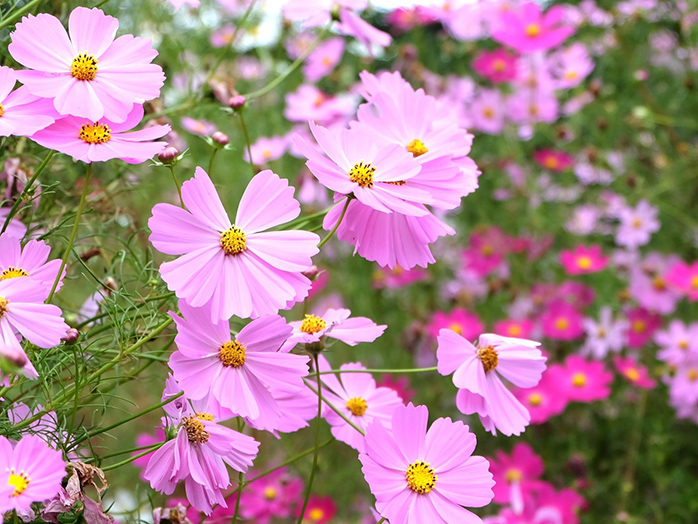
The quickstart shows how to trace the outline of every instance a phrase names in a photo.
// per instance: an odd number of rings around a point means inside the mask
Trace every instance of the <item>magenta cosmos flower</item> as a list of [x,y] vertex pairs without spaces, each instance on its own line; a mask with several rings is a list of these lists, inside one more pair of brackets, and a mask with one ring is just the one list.
[[698,300],[698,262],[694,262],[690,265],[683,262],[679,262],[672,266],[664,276],[667,282],[672,288],[685,294],[691,302]]
[[530,445],[522,442],[516,444],[509,456],[501,450],[496,451],[496,459],[490,459],[490,468],[496,483],[494,489],[494,502],[501,504],[511,504],[515,511],[521,511],[524,505],[524,501],[539,489],[543,483],[539,478],[544,473],[544,463],[540,456],[536,455]]
[[[390,428],[391,417],[395,409],[403,406],[402,401],[395,390],[385,387],[377,387],[375,381],[370,373],[361,373],[350,372],[341,374],[341,383],[335,374],[322,375],[323,389],[322,394],[327,400],[357,426],[364,431],[375,420],[380,420],[384,427]],[[363,435],[350,425],[332,409],[326,409],[323,416],[332,427],[332,433],[334,437],[361,452],[365,452],[365,440]],[[361,370],[366,369],[361,363],[348,363],[341,366],[340,370]],[[320,356],[320,371],[324,372],[331,371],[331,367],[325,358]],[[329,393],[324,387],[331,389]]]
[[275,427],[283,415],[272,393],[279,394],[283,392],[293,393],[304,387],[302,377],[308,374],[308,357],[280,352],[281,347],[291,334],[292,329],[281,316],[275,315],[261,317],[248,324],[236,336],[231,336],[229,321],[212,322],[209,308],[192,308],[180,300],[180,309],[184,318],[171,314],[177,324],[178,332],[175,341],[179,350],[172,354],[169,364],[178,383],[188,397],[194,400],[201,400],[209,396],[210,409],[216,414],[220,413],[215,404],[235,414],[253,421],[261,418],[260,423],[265,427]]
[[134,106],[158,97],[165,78],[160,66],[150,63],[158,54],[151,46],[151,42],[128,34],[113,40],[119,25],[118,19],[105,15],[102,10],[79,7],[72,11],[69,20],[69,37],[61,23],[56,17],[45,13],[24,17],[11,35],[12,42],[8,49],[15,60],[31,70],[17,71],[18,79],[36,96],[53,99],[54,107],[60,114],[86,118],[94,122],[104,118],[112,122],[124,122]]
[[472,64],[473,70],[488,79],[494,83],[498,83],[507,82],[515,79],[517,75],[517,65],[518,57],[502,48],[491,51],[484,50],[479,52]]
[[[274,519],[286,519],[292,515],[294,510],[302,501],[303,482],[300,478],[291,476],[286,468],[282,467],[254,481],[247,485],[241,495],[240,502],[240,515],[254,524],[267,524]],[[252,470],[249,476],[254,476]]]
[[55,110],[51,101],[47,99],[43,99],[31,94],[25,86],[13,91],[16,81],[16,72],[10,68],[2,66],[0,70],[0,136],[29,136],[41,129],[53,123],[59,115]]
[[126,133],[142,120],[144,113],[143,106],[134,106],[124,121],[115,123],[105,118],[98,121],[90,121],[79,117],[69,116],[58,119],[55,123],[35,133],[31,139],[43,146],[72,156],[76,160],[88,163],[96,161],[105,161],[116,158],[132,164],[141,163],[153,157],[165,148],[166,142],[152,142],[170,132],[170,125],[154,126]]
[[0,435],[0,518],[5,511],[16,510],[21,514],[30,511],[32,502],[41,502],[55,496],[61,490],[61,481],[65,474],[65,463],[60,452],[51,448],[39,437],[35,435],[25,435],[14,447],[6,437]]
[[[0,281],[20,277],[28,277],[40,283],[50,292],[61,264],[59,259],[48,261],[51,249],[44,241],[31,240],[22,247],[20,240],[4,233],[0,238]],[[57,288],[58,290],[62,285],[62,279]],[[62,277],[66,274],[64,269]]]
[[288,182],[269,170],[258,173],[250,182],[241,199],[234,224],[230,221],[213,184],[204,170],[198,167],[194,177],[182,185],[182,197],[187,210],[168,204],[157,204],[149,221],[151,232],[150,240],[159,251],[171,255],[184,255],[176,260],[161,264],[160,272],[168,287],[193,307],[210,306],[211,321],[227,320],[233,315],[246,318],[276,313],[305,298],[311,286],[311,281],[300,273],[312,266],[311,257],[318,253],[319,236],[305,231],[264,231],[296,218],[300,213],[300,203],[292,197],[294,190]]
[[560,257],[560,262],[567,274],[574,275],[594,273],[602,270],[606,268],[609,262],[608,257],[602,256],[600,245],[594,245],[586,246],[579,244],[572,250],[562,250]]
[[493,497],[492,488],[494,484],[487,459],[479,456],[472,456],[477,439],[461,421],[454,422],[447,418],[438,418],[427,431],[428,411],[426,406],[416,406],[410,405],[397,407],[392,416],[392,431],[386,428],[377,420],[369,426],[366,433],[366,452],[359,455],[365,479],[376,499],[376,507],[379,513],[393,524],[414,524],[418,523],[441,524],[482,524],[482,519],[463,507],[483,507],[490,503]]
[[534,2],[528,2],[522,5],[519,13],[512,10],[500,12],[497,28],[493,31],[492,38],[496,41],[506,45],[522,53],[531,53],[550,49],[559,45],[575,32],[575,28],[561,24],[565,14],[565,9],[561,6],[556,6],[550,9],[543,15],[540,6]]
[[520,388],[530,388],[538,384],[546,367],[546,359],[538,348],[539,342],[490,334],[480,335],[477,347],[450,329],[442,329],[438,338],[437,359],[438,372],[445,376],[453,373],[453,383],[459,390],[457,398],[457,406],[465,414],[477,413],[488,430],[494,433],[495,428],[508,436],[522,433],[530,420],[528,412],[502,382],[502,377]]
[[606,370],[603,362],[587,360],[578,355],[569,355],[565,361],[564,365],[554,364],[551,368],[551,376],[557,380],[558,394],[566,397],[571,401],[589,402],[606,399],[611,394],[610,385],[613,380],[613,374]]

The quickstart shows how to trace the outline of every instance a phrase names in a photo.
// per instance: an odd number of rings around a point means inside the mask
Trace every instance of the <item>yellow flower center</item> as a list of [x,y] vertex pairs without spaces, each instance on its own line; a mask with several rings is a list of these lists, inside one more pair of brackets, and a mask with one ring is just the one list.
[[263,158],[267,159],[271,158],[273,154],[271,150],[267,149],[263,151]]
[[353,415],[358,416],[363,416],[367,410],[368,406],[366,402],[363,398],[359,397],[355,397],[346,401],[346,407],[350,410]]
[[319,522],[320,520],[324,518],[325,514],[323,510],[319,508],[313,508],[309,513],[309,518],[313,521]]
[[30,276],[27,272],[20,268],[16,268],[13,266],[9,266],[8,269],[4,270],[0,274],[0,280],[4,280],[12,278]]
[[592,259],[588,256],[582,255],[584,256],[580,256],[577,260],[577,264],[579,268],[584,269],[589,269],[592,265]]
[[678,343],[678,347],[682,350],[684,351],[688,349],[689,345],[689,342],[686,340],[682,340]]
[[569,327],[569,323],[567,319],[565,318],[558,318],[555,322],[555,327],[559,330],[565,330]]
[[409,466],[405,474],[408,485],[413,491],[420,494],[424,494],[428,493],[433,489],[438,478],[430,464],[423,461],[418,461]]
[[530,24],[525,27],[525,32],[528,37],[534,37],[538,36],[541,32],[541,27],[537,24]]
[[85,80],[90,81],[95,79],[98,70],[97,66],[98,60],[95,59],[93,55],[89,55],[85,52],[78,54],[72,61],[71,66],[71,75],[78,80],[85,81]]
[[493,62],[492,66],[495,72],[503,72],[506,68],[506,64],[504,60],[500,59],[497,59]]
[[549,169],[557,169],[559,166],[559,162],[557,158],[553,156],[549,156],[545,158],[544,162],[543,162],[545,167]]
[[660,276],[656,276],[653,281],[652,284],[655,290],[659,291],[663,291],[666,287],[666,283],[664,279]]
[[449,329],[460,335],[462,335],[462,327],[460,323],[454,322],[449,325]]
[[577,78],[578,74],[577,72],[573,70],[570,70],[566,72],[564,76],[569,80],[573,80]]
[[692,382],[697,380],[698,378],[698,370],[694,369],[691,369],[688,373],[688,379]]
[[277,491],[274,487],[268,486],[270,487],[266,487],[264,491],[264,495],[265,499],[270,501],[275,499],[277,495]]
[[646,323],[642,320],[637,320],[633,322],[632,327],[633,331],[640,333],[644,332],[646,328]]
[[79,134],[79,138],[85,142],[91,144],[101,144],[109,142],[111,139],[111,131],[107,125],[96,122],[93,124],[87,123],[82,125]]
[[491,346],[487,346],[478,350],[477,356],[481,361],[486,372],[493,370],[497,367],[498,363],[498,355],[495,349]]
[[325,329],[327,325],[326,321],[319,317],[312,314],[306,314],[304,319],[301,324],[300,331],[309,334],[313,334],[321,331]]
[[15,473],[15,469],[11,467],[8,481],[8,485],[14,487],[14,490],[10,497],[16,497],[22,494],[27,488],[31,480],[28,476],[23,470],[18,474]]
[[407,151],[413,154],[413,157],[418,157],[428,152],[429,150],[421,140],[417,139],[412,139],[414,140],[410,141],[406,147]]
[[372,189],[373,185],[373,178],[376,168],[369,163],[364,164],[363,161],[355,164],[348,174],[351,181],[363,188],[367,187]]
[[585,374],[580,372],[574,374],[572,378],[572,382],[575,387],[583,387],[585,386],[587,382],[587,378]]
[[694,289],[698,289],[698,275],[694,276],[693,276],[691,280],[691,287]]
[[206,430],[202,420],[213,421],[213,415],[206,413],[196,413],[196,416],[186,417],[182,418],[182,423],[187,433],[188,439],[191,443],[197,443],[199,444],[208,442],[210,435]]
[[630,367],[626,369],[624,373],[625,375],[630,381],[635,382],[639,380],[640,376],[639,371],[635,368]]
[[247,249],[245,233],[239,228],[233,225],[231,227],[221,234],[220,244],[227,255],[236,255],[243,252]]
[[528,401],[530,405],[534,406],[538,406],[542,404],[543,399],[541,394],[539,393],[533,393],[529,395]]
[[494,116],[494,110],[490,107],[485,107],[483,111],[483,116],[488,119],[492,119]]
[[0,296],[0,319],[6,314],[9,309],[8,304],[9,304],[8,300],[4,297]]
[[641,219],[636,217],[637,218],[634,218],[632,222],[632,226],[637,229],[641,227],[642,225],[642,221]]
[[521,481],[522,477],[522,474],[520,470],[516,469],[510,469],[506,471],[505,476],[506,481],[509,483],[516,481]]
[[231,366],[237,368],[245,364],[246,360],[246,350],[245,346],[237,341],[230,340],[222,345],[219,351],[219,357],[224,366],[229,367]]
[[4,114],[4,108],[1,103],[0,106],[0,116],[1,118]]
[[521,326],[517,324],[513,324],[508,327],[508,334],[515,337],[521,335],[522,331],[522,330]]

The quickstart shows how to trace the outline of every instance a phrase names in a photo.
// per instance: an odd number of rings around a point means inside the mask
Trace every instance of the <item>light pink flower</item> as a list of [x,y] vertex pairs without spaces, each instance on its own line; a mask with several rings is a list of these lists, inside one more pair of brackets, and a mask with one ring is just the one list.
[[300,273],[311,268],[312,258],[318,251],[319,236],[303,231],[264,231],[294,219],[300,214],[300,204],[293,197],[293,188],[283,179],[269,170],[262,171],[251,180],[241,199],[234,224],[229,219],[213,184],[204,170],[197,167],[195,177],[182,185],[182,197],[188,211],[170,204],[157,204],[149,221],[152,244],[161,252],[172,255],[184,255],[176,260],[161,264],[160,271],[169,288],[193,307],[211,306],[211,321],[226,320],[234,315],[246,318],[276,313],[307,296],[312,282]]
[[0,71],[0,136],[29,136],[53,123],[58,114],[53,107],[52,101],[32,95],[26,87],[22,87],[12,92],[16,82],[16,72],[9,67],[1,66]]
[[672,288],[686,295],[690,301],[694,301],[698,300],[698,261],[689,265],[683,262],[679,262],[672,266],[664,275],[667,282]]
[[470,112],[474,128],[484,133],[496,135],[501,133],[504,128],[506,111],[503,99],[499,91],[490,89],[481,89],[478,94],[471,103]]
[[584,345],[581,350],[581,354],[587,356],[591,356],[596,359],[602,359],[611,351],[617,353],[625,346],[628,323],[626,319],[614,320],[612,311],[609,306],[604,306],[601,310],[598,323],[591,318],[584,318],[583,325],[587,338]]
[[355,109],[354,97],[349,95],[329,96],[314,85],[308,84],[303,84],[294,92],[288,93],[285,98],[286,108],[283,113],[285,118],[292,122],[300,122],[304,123],[311,121],[326,125],[347,118]]
[[206,120],[200,119],[196,119],[186,116],[181,119],[182,126],[186,131],[199,136],[209,136],[218,130],[217,129],[216,125]]
[[376,499],[376,507],[379,513],[393,524],[423,523],[436,524],[483,524],[481,519],[462,506],[483,507],[490,503],[493,497],[492,488],[494,484],[487,460],[482,457],[472,455],[477,439],[461,421],[454,422],[447,418],[438,418],[427,431],[428,409],[424,406],[409,405],[396,408],[392,416],[392,431],[386,428],[377,420],[369,426],[366,436],[366,452],[359,455],[365,479]]
[[339,9],[339,18],[340,22],[337,27],[340,32],[346,35],[352,36],[365,45],[367,49],[371,52],[371,46],[374,44],[381,47],[388,47],[392,41],[392,37],[388,34],[376,28],[362,19],[359,15],[348,9]]
[[553,71],[556,78],[556,88],[561,89],[568,89],[579,85],[594,69],[594,63],[590,56],[586,46],[582,42],[578,42],[556,53],[551,59],[553,63]]
[[[398,263],[393,270],[388,266],[380,266],[372,275],[373,286],[376,290],[385,288],[392,289],[397,289],[409,286],[416,282],[427,280],[430,274],[425,269],[414,267],[405,271]],[[401,216],[396,214],[394,216]]]
[[61,23],[56,17],[45,13],[24,17],[11,34],[12,42],[7,49],[17,62],[30,69],[17,72],[17,77],[34,95],[52,99],[56,110],[63,115],[71,115],[95,122],[104,118],[114,123],[124,122],[134,106],[158,97],[165,78],[161,67],[151,63],[158,53],[151,46],[151,42],[128,34],[113,40],[120,22],[97,8],[78,7],[71,12],[69,20],[69,37]]
[[654,340],[661,348],[657,355],[658,359],[672,366],[680,366],[689,361],[698,361],[698,323],[692,323],[688,325],[677,319],[673,319],[666,330],[659,330],[654,335]]
[[560,44],[575,32],[575,28],[565,25],[561,25],[566,12],[562,6],[553,7],[543,14],[539,5],[533,1],[522,4],[520,12],[504,11],[499,16],[499,25],[493,30],[492,37],[495,41],[506,45],[522,53],[530,53],[550,49]]
[[647,244],[650,240],[652,234],[660,229],[660,223],[657,218],[659,209],[652,205],[646,200],[641,200],[636,207],[624,206],[620,209],[618,217],[620,221],[615,240],[617,245],[632,249]]
[[304,75],[309,82],[316,82],[331,73],[339,63],[343,56],[345,48],[345,39],[341,37],[336,37],[327,40],[317,47],[307,58],[302,69]]
[[[269,162],[281,158],[285,153],[289,145],[288,139],[284,136],[274,136],[270,137],[260,137],[250,148],[252,156],[252,163],[256,165],[265,165]],[[250,161],[248,151],[244,151],[243,158],[248,162]]]
[[136,105],[119,124],[104,118],[98,121],[88,121],[81,117],[67,116],[59,119],[54,123],[31,136],[32,140],[45,147],[70,155],[75,159],[88,163],[96,161],[105,161],[116,158],[132,164],[142,163],[156,155],[166,147],[166,142],[152,142],[170,132],[170,125],[158,125],[126,133],[141,122],[144,112],[142,106]]
[[[51,249],[44,241],[31,240],[22,247],[19,239],[3,233],[0,237],[0,281],[20,277],[28,277],[40,283],[50,291],[54,283],[62,261],[57,259],[48,261]],[[62,279],[65,275],[65,269],[57,287],[57,291],[62,285]]]
[[609,259],[602,255],[600,245],[594,245],[586,246],[582,244],[578,244],[573,250],[562,250],[560,257],[560,262],[567,274],[574,275],[594,273],[603,270],[608,265]]
[[502,378],[521,388],[530,388],[538,384],[546,367],[546,359],[537,347],[540,343],[523,339],[503,337],[492,334],[480,335],[477,347],[450,329],[442,329],[438,337],[437,364],[439,373],[445,376],[453,373],[453,383],[459,390],[457,398],[457,407],[465,414],[478,413],[486,429],[495,433],[495,428],[507,436],[520,434],[528,424],[530,418],[526,409],[507,388]]

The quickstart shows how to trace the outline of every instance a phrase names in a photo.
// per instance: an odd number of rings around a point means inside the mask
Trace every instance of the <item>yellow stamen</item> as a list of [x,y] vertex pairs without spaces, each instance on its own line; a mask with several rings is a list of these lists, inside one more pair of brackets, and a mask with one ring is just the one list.
[[538,406],[542,404],[543,399],[541,394],[539,393],[533,393],[529,395],[528,400],[529,404],[533,406]]
[[6,314],[9,309],[8,304],[9,304],[8,300],[4,297],[0,296],[0,319]]
[[698,378],[698,370],[697,370],[694,368],[689,371],[687,376],[688,376],[689,381],[691,381],[692,382],[697,380]]
[[508,327],[508,334],[515,337],[521,335],[522,331],[522,327],[517,324],[513,324]]
[[549,169],[557,169],[559,166],[559,162],[557,158],[553,156],[549,156],[545,158],[544,162],[543,162],[545,167]]
[[223,365],[227,367],[233,367],[238,368],[245,364],[246,360],[246,349],[244,345],[237,341],[230,340],[222,345],[219,351],[219,357]]
[[407,151],[413,154],[413,157],[418,157],[428,152],[429,150],[421,140],[417,139],[412,139],[414,140],[410,141],[406,147]]
[[633,322],[632,327],[633,331],[637,332],[638,333],[643,333],[647,327],[645,322],[642,320],[637,320]]
[[569,323],[567,319],[565,318],[558,318],[555,322],[555,327],[559,330],[563,331],[567,329],[569,327]]
[[495,114],[493,109],[490,107],[486,107],[483,111],[483,116],[488,119],[492,119],[493,118]]
[[485,372],[488,372],[493,370],[497,367],[498,363],[498,355],[495,349],[491,346],[487,346],[478,350],[477,356],[481,361],[483,365]]
[[655,277],[652,283],[654,289],[658,291],[662,291],[666,289],[666,283],[664,279],[660,276],[656,276],[658,277]]
[[91,144],[101,144],[109,142],[111,139],[111,131],[107,125],[96,122],[92,124],[88,122],[81,126],[79,134],[79,138],[85,142]]
[[508,483],[510,483],[514,481],[521,481],[522,477],[522,474],[520,470],[516,469],[508,469],[505,474],[505,478]]
[[239,228],[233,225],[231,227],[221,234],[220,244],[227,255],[237,255],[247,250],[246,242],[246,237],[244,232]]
[[301,324],[300,331],[305,333],[312,334],[319,332],[323,330],[327,327],[327,322],[320,317],[310,314],[306,314],[304,319]]
[[635,368],[630,367],[632,368],[627,368],[624,373],[625,375],[630,381],[635,382],[639,380],[640,376],[639,371]]
[[16,268],[13,266],[9,266],[8,269],[2,271],[0,275],[0,280],[4,280],[12,278],[22,277],[29,276],[27,272],[20,268]]
[[10,497],[16,497],[22,494],[27,488],[31,481],[28,475],[23,470],[18,474],[15,473],[15,469],[11,467],[8,482],[8,486],[14,487],[14,490]]
[[582,255],[584,256],[580,256],[577,260],[577,264],[579,268],[584,269],[588,269],[592,266],[593,262],[591,258],[588,256]]
[[424,494],[428,493],[433,489],[438,478],[430,464],[423,461],[418,461],[409,466],[405,474],[408,485],[413,491],[420,494]]
[[373,186],[373,178],[376,168],[370,163],[365,163],[362,161],[355,164],[348,174],[352,182],[357,183],[360,187],[365,188],[365,187],[372,188]]
[[309,513],[309,518],[313,521],[319,522],[320,520],[324,518],[325,514],[323,510],[319,508],[313,508]]
[[4,108],[1,103],[0,106],[0,116],[1,118],[4,114]]
[[363,416],[368,408],[366,401],[360,397],[355,397],[346,401],[346,407],[350,410],[353,415],[358,416]]
[[71,66],[71,75],[78,80],[85,81],[90,81],[95,79],[98,70],[97,66],[98,60],[95,59],[93,55],[88,55],[85,51],[75,57],[72,61]]
[[580,373],[575,373],[572,378],[572,382],[575,387],[583,387],[586,385],[587,381],[587,377],[584,373],[578,372]]
[[691,277],[691,287],[694,289],[698,289],[698,275]]
[[188,439],[191,443],[200,444],[208,442],[210,435],[205,429],[205,427],[201,420],[213,421],[212,415],[201,413],[197,413],[195,416],[183,417],[182,423],[187,433]]
[[462,328],[461,324],[457,323],[458,322],[453,322],[448,326],[451,330],[460,335],[462,335]]
[[275,499],[277,495],[277,491],[274,487],[268,486],[270,487],[266,487],[264,491],[264,495],[265,499],[270,501]]
[[541,32],[541,27],[537,24],[530,24],[525,27],[525,32],[528,37],[534,37],[538,36]]
[[503,72],[506,68],[506,63],[504,60],[500,59],[495,59],[492,65],[494,71],[499,72]]

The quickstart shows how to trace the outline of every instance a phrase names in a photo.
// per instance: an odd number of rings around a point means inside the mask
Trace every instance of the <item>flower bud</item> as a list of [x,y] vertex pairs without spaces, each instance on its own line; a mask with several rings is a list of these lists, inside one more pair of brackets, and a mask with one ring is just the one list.
[[225,146],[229,143],[229,139],[227,135],[219,131],[215,131],[211,136],[212,140],[217,144],[221,146]]
[[176,159],[179,155],[179,151],[175,147],[169,146],[164,149],[158,154],[158,160],[164,164],[172,164]]
[[312,265],[309,269],[303,272],[302,271],[302,275],[309,279],[309,280],[314,281],[317,277],[320,271],[318,267],[314,265]]
[[78,340],[80,333],[76,328],[71,328],[66,331],[66,332],[65,336],[61,338],[61,341],[65,342],[67,344],[73,344]]
[[240,95],[233,95],[229,100],[228,106],[237,111],[243,108],[246,102],[246,98],[244,96]]

